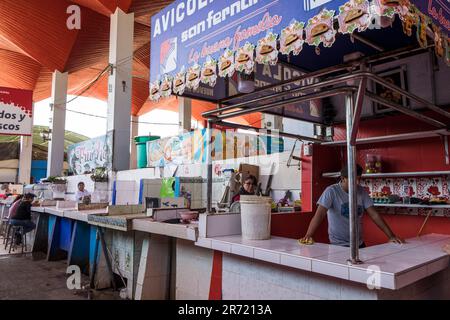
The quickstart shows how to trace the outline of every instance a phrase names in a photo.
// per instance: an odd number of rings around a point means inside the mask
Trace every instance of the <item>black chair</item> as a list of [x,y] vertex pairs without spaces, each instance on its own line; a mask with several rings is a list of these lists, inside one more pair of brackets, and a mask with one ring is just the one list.
[[16,234],[19,234],[21,237],[21,251],[23,254],[25,250],[26,251],[27,246],[26,241],[26,233],[25,235],[23,226],[19,226],[13,225],[10,223],[8,223],[7,230],[6,242],[5,246],[5,250],[7,250],[9,243],[9,248],[8,253],[11,253],[11,250],[15,251],[16,247]]

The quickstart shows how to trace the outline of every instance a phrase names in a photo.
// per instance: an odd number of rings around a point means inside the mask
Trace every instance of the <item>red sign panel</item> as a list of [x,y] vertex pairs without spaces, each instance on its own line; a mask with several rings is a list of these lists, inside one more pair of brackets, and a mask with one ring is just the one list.
[[32,116],[32,98],[33,92],[28,90],[15,89],[11,88],[0,87],[0,135],[31,135],[33,123]]

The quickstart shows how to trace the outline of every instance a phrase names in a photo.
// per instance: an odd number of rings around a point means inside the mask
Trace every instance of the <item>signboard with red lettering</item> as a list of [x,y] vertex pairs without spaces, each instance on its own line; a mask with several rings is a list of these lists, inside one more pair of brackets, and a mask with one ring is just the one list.
[[32,107],[33,103],[32,100],[33,92],[28,90],[15,89],[11,88],[0,87],[0,135],[17,135],[30,136],[32,133],[33,120],[32,119]]
[[450,37],[450,5],[449,0],[411,0],[412,3],[422,12],[432,18],[433,22],[437,25],[442,28],[442,30],[446,35]]
[[347,0],[302,0],[296,1],[286,0],[178,0],[152,17],[151,30],[151,55],[150,82],[155,81],[164,74],[174,75],[181,70],[183,66],[187,69],[194,64],[203,65],[209,55],[217,61],[226,48],[235,51],[245,45],[247,41],[254,44],[260,39],[266,36],[269,31],[278,34],[294,20],[305,22],[317,14],[324,8],[337,11]]

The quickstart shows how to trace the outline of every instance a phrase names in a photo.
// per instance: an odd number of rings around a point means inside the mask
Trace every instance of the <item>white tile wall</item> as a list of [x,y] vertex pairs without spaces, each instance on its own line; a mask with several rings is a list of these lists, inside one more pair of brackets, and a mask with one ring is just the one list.
[[252,247],[239,245],[240,244],[232,244],[231,247],[231,253],[234,254],[246,257],[254,258],[254,250]]
[[255,259],[257,259],[273,263],[278,264],[280,264],[280,254],[275,252],[262,249],[256,249],[255,247],[254,251],[254,255]]
[[349,279],[349,268],[346,266],[344,266],[332,263],[329,263],[313,259],[312,262],[312,271],[318,273],[331,276],[334,277],[347,280]]
[[312,263],[311,259],[309,259],[297,256],[291,255],[282,255],[281,258],[280,263],[285,266],[292,267],[298,269],[304,270],[311,271],[312,267]]
[[212,240],[212,249],[228,253],[232,252],[231,251],[231,244],[225,243],[220,241]]
[[212,245],[211,243],[211,239],[208,239],[200,237],[197,240],[197,242],[195,244],[198,246],[206,248],[211,249]]

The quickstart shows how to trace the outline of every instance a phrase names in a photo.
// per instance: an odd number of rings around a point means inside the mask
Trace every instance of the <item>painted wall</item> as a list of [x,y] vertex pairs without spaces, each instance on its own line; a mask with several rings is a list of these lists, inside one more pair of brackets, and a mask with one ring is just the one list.
[[33,160],[32,162],[31,173],[31,177],[33,177],[33,181],[40,181],[40,179],[45,178],[47,175],[47,161],[45,160]]

